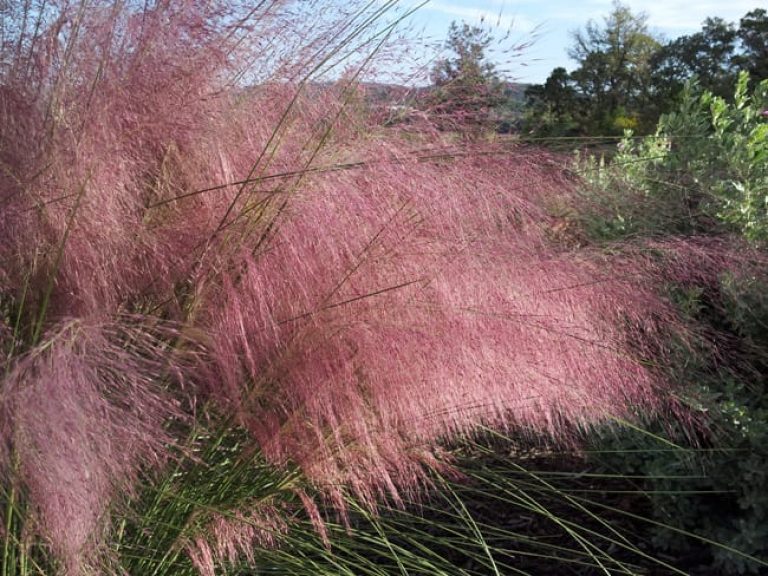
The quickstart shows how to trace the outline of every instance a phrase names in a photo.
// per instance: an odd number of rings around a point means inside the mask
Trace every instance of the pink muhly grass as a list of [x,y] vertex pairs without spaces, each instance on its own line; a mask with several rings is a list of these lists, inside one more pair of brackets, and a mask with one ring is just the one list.
[[[21,49],[3,79],[1,92],[3,117],[0,157],[6,169],[0,175],[3,191],[2,260],[22,262],[11,270],[34,270],[36,276],[57,275],[53,309],[67,316],[112,310],[145,291],[150,273],[167,291],[202,252],[188,250],[192,242],[203,245],[220,223],[224,209],[233,203],[238,187],[228,187],[189,201],[198,224],[194,240],[185,234],[188,262],[179,262],[181,253],[149,236],[159,218],[172,219],[174,210],[146,210],[151,206],[183,192],[232,181],[253,172],[255,159],[262,158],[253,175],[299,169],[321,132],[320,119],[333,113],[334,102],[302,100],[287,108],[302,85],[274,81],[298,76],[285,55],[273,54],[275,47],[295,42],[296,3],[270,1],[248,12],[228,2],[165,4],[143,10],[107,2],[89,7],[79,2],[43,14],[38,23],[35,4],[27,1],[17,9],[29,12],[17,43]],[[302,68],[320,65],[331,26],[322,18],[307,24],[306,46],[292,55]],[[247,90],[232,83],[249,70],[242,66],[258,54],[262,87]],[[68,234],[60,262],[51,258]],[[347,9],[355,17],[360,7],[351,2]],[[24,278],[16,276],[10,282],[21,287]],[[264,150],[274,138],[274,149]],[[247,197],[234,207],[241,210]]]
[[152,469],[166,460],[168,447],[175,441],[165,432],[165,423],[180,415],[177,404],[167,397],[159,386],[169,376],[164,366],[165,357],[158,354],[165,347],[139,328],[130,331],[125,325],[89,324],[73,320],[62,324],[57,331],[46,334],[41,345],[16,359],[4,379],[0,410],[2,417],[2,446],[0,462],[4,483],[15,473],[23,482],[35,507],[39,530],[48,537],[52,548],[70,573],[78,574],[95,553],[99,534],[106,526],[108,510],[122,491],[131,492],[140,466]]
[[[207,526],[205,536],[199,535],[186,547],[193,564],[202,576],[215,576],[216,566],[225,565],[235,566],[244,559],[253,564],[255,548],[278,546],[280,537],[289,529],[283,515],[283,511],[262,505],[243,512],[237,512],[232,516],[216,515]],[[306,504],[311,508],[314,504],[308,498]]]
[[[505,195],[495,175],[486,176],[486,161],[469,158],[431,166],[416,163],[378,164],[349,173],[316,176],[293,201],[269,241],[255,257],[245,254],[243,268],[222,287],[205,319],[220,380],[211,375],[210,393],[239,415],[270,459],[298,462],[313,481],[330,488],[349,485],[370,503],[383,494],[397,497],[398,488],[418,482],[420,466],[433,460],[437,440],[471,432],[481,425],[528,430],[568,441],[572,430],[615,418],[632,418],[636,411],[652,412],[664,396],[660,376],[647,368],[627,342],[659,333],[658,325],[678,323],[671,307],[655,294],[653,282],[614,273],[608,263],[587,254],[580,257],[551,250],[542,237],[541,208],[514,195]],[[528,159],[528,177],[546,186],[546,171]],[[515,154],[497,161],[514,173]]]
[[[166,424],[175,418],[208,417],[213,410],[248,429],[257,448],[275,465],[295,463],[322,493],[340,506],[348,489],[369,503],[420,488],[426,468],[441,466],[441,442],[487,426],[574,444],[581,429],[662,409],[671,396],[661,373],[648,365],[668,333],[687,331],[658,289],[665,270],[643,257],[609,258],[595,250],[568,251],[548,241],[554,221],[546,207],[570,186],[551,156],[534,150],[474,144],[458,148],[424,134],[417,149],[392,133],[380,138],[350,128],[347,85],[330,90],[306,84],[307,72],[330,65],[354,44],[342,44],[362,17],[355,3],[337,26],[322,18],[315,22],[295,60],[280,48],[307,16],[302,3],[272,2],[247,17],[226,2],[163,3],[145,11],[104,2],[85,12],[77,2],[25,30],[0,84],[0,203],[0,294],[15,305],[22,325],[0,328],[0,341],[11,351],[2,385],[0,433],[4,481],[23,481],[40,524],[36,526],[72,575],[86,570],[106,533],[111,502],[131,490],[141,469],[160,470],[176,441]],[[279,512],[265,505],[214,518],[207,535],[189,540],[188,553],[203,575],[254,546],[272,545],[285,526]],[[180,382],[203,413],[179,415]],[[314,503],[301,493],[307,512],[321,530],[322,522]],[[257,87],[243,88],[243,76],[260,81]],[[175,328],[155,333],[171,319]],[[680,244],[680,258],[694,250]]]
[[[353,3],[311,20],[305,17],[314,4],[267,1],[254,10],[228,2],[162,3],[141,8],[133,3],[81,2],[46,5],[30,1],[4,6],[0,77],[0,203],[0,282],[3,310],[9,305],[12,317],[3,333],[6,372],[2,382],[2,442],[3,482],[23,484],[31,502],[28,529],[42,535],[72,575],[86,570],[104,534],[111,499],[133,484],[140,465],[159,469],[173,443],[165,427],[178,410],[159,390],[179,376],[173,333],[166,334],[162,346],[149,343],[141,333],[169,315],[188,322],[190,335],[197,327],[186,304],[217,281],[218,270],[237,268],[225,249],[231,222],[252,205],[253,191],[240,185],[223,186],[180,203],[166,203],[180,194],[244,178],[292,171],[298,175],[326,137],[324,118],[337,116],[340,107],[337,99],[305,97],[307,73],[333,64],[352,37],[359,47],[373,32],[353,33],[366,16],[367,2]],[[144,312],[143,326],[131,335],[122,312]],[[242,89],[243,74],[261,82],[259,89]],[[348,20],[340,30],[331,16]],[[294,34],[299,22],[306,24],[303,35]]]

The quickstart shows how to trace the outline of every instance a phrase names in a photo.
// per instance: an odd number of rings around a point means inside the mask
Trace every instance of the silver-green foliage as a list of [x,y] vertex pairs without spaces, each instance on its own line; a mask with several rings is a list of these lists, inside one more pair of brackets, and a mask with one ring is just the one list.
[[[744,72],[738,78],[733,100],[729,101],[700,88],[696,82],[687,83],[677,110],[661,117],[655,134],[639,139],[627,132],[613,161],[606,165],[586,165],[585,174],[589,182],[612,198],[614,228],[621,232],[677,229],[687,232],[711,226],[713,220],[738,231],[751,241],[765,242],[768,238],[768,79],[750,90],[748,73]],[[656,211],[638,210],[637,201],[650,203],[657,207]],[[622,195],[631,202],[614,198]]]

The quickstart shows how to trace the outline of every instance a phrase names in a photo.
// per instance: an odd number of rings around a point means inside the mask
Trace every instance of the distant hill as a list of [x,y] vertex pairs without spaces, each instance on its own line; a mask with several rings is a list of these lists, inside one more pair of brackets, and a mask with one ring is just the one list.
[[525,83],[505,82],[505,88],[504,92],[506,97],[515,102],[523,103],[525,100],[525,91],[532,84]]
[[367,100],[373,104],[384,105],[389,104],[396,105],[415,102],[428,95],[431,90],[429,87],[412,87],[395,84],[387,84],[381,83],[367,82],[361,84],[361,88],[364,90]]
[[[430,86],[412,87],[395,84],[390,84],[370,82],[361,83],[361,88],[363,88],[369,102],[376,104],[384,105],[388,104],[397,105],[414,104],[429,95],[434,88]],[[505,82],[504,87],[504,93],[506,97],[513,102],[523,103],[525,90],[528,88],[529,84],[510,82]]]
[[[428,119],[430,114],[428,102],[433,91],[433,86],[412,87],[395,84],[368,82],[360,85],[368,102],[383,113],[387,124],[395,124],[410,123]],[[505,82],[503,92],[505,99],[493,112],[493,116],[497,131],[501,133],[517,132],[522,117],[525,98],[525,92],[529,84]]]

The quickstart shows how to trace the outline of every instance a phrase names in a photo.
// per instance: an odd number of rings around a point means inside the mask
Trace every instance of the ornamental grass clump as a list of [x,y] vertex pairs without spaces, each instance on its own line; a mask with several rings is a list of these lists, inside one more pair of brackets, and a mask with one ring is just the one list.
[[[30,1],[2,8],[4,34],[0,59],[0,235],[3,377],[0,387],[0,462],[5,575],[48,562],[53,573],[127,572],[126,534],[137,541],[166,527],[131,516],[162,517],[163,493],[144,508],[143,487],[189,476],[222,446],[228,430],[244,431],[217,471],[237,462],[244,479],[255,454],[287,476],[264,484],[264,492],[184,509],[183,528],[167,540],[167,559],[187,551],[201,573],[212,574],[216,565],[254,558],[248,547],[278,545],[292,519],[279,494],[293,493],[322,532],[316,497],[343,513],[350,494],[372,511],[383,498],[396,502],[427,484],[430,471],[450,466],[440,446],[481,426],[573,445],[587,427],[678,408],[656,364],[663,361],[662,337],[687,331],[657,288],[660,275],[640,261],[608,258],[594,250],[570,251],[552,244],[548,199],[572,186],[557,169],[555,159],[539,151],[474,144],[457,150],[431,133],[418,142],[369,126],[364,111],[352,121],[344,106],[356,96],[357,68],[331,89],[314,79],[348,56],[360,68],[387,45],[389,3],[352,4],[309,20],[315,2],[41,3]],[[224,431],[222,436],[199,434],[206,426]]]

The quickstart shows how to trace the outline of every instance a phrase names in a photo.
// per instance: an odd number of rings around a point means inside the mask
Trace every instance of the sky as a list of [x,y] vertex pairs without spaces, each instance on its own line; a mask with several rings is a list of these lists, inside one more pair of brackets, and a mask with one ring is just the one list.
[[[496,38],[509,37],[494,48],[491,56],[508,78],[525,83],[542,83],[554,67],[562,66],[571,71],[577,65],[567,57],[567,51],[572,42],[572,32],[584,26],[590,18],[600,23],[611,10],[612,0],[430,0],[411,17],[410,26],[424,36],[425,43],[437,44],[444,40],[451,22],[455,20],[475,24],[482,23],[493,31]],[[647,13],[649,30],[655,35],[670,39],[699,31],[705,17],[720,17],[727,21],[737,23],[748,11],[765,6],[765,0],[623,0],[634,13]],[[418,5],[419,0],[404,0],[404,4]],[[522,44],[529,45],[519,52],[513,48]]]

